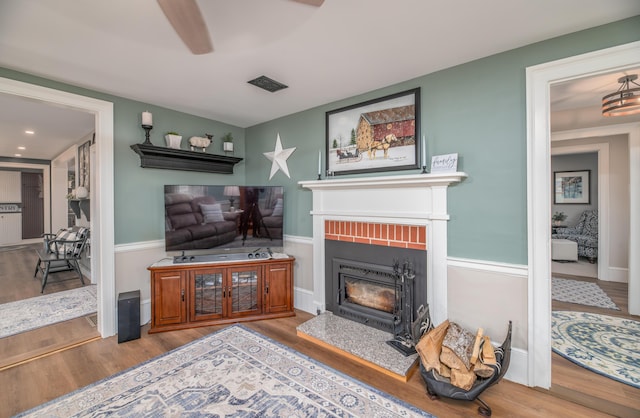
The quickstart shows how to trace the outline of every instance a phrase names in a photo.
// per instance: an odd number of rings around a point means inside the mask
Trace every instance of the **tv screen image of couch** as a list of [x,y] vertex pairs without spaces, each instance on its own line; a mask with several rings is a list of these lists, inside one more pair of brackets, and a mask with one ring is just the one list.
[[243,252],[251,252],[259,248],[269,248],[273,251],[281,251],[283,246],[284,190],[283,186],[183,185],[164,185],[165,227],[165,251],[172,251],[200,253]]

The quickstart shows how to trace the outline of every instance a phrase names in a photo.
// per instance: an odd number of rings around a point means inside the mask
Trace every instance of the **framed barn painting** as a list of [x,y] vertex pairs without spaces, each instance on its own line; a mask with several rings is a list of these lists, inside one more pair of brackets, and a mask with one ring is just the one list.
[[354,105],[326,112],[326,164],[328,176],[335,175],[414,169],[419,168],[419,119],[420,89],[416,88]]

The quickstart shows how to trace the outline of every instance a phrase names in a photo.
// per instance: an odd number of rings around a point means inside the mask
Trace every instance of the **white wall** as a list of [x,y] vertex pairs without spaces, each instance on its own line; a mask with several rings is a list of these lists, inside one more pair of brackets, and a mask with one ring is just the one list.
[[[17,212],[15,213],[0,213],[0,245],[10,245],[20,243],[22,239],[22,213]],[[21,188],[21,171],[15,171],[0,170],[0,203],[22,203]]]
[[51,161],[51,192],[51,211],[52,215],[51,232],[55,232],[63,228],[68,227],[68,202],[67,198],[68,190],[68,167],[69,161],[76,158],[77,152],[77,146],[73,145]]
[[[45,164],[19,163],[9,162],[0,162],[0,171],[3,168],[8,168],[12,170],[29,169],[42,170],[43,176],[43,201],[48,202],[51,196],[50,181],[50,169],[49,165]],[[46,204],[44,206],[44,230],[48,231],[50,227],[50,206]],[[20,242],[35,242],[35,240],[23,240]]]

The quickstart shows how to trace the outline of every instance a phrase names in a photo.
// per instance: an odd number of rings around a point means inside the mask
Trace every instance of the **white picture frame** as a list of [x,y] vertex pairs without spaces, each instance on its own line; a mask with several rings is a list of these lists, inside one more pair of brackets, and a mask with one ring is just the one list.
[[451,153],[453,154],[437,155],[432,157],[431,164],[430,173],[440,173],[457,172],[458,153]]

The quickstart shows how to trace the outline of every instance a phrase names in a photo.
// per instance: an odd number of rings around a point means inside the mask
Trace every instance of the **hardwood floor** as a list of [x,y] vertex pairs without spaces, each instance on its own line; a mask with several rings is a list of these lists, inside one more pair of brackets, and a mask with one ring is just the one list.
[[[616,416],[627,417],[640,417],[640,390],[597,374],[575,364],[559,355],[552,353],[552,382],[551,393],[566,399],[609,412]],[[552,300],[552,310],[557,311],[562,310],[594,313],[631,319],[640,320],[638,316],[630,315],[628,311],[628,302],[627,283],[601,281],[591,278],[554,273],[554,276],[594,283],[598,284],[620,309],[620,311]]]
[[[221,326],[148,334],[148,326],[144,326],[141,339],[118,344],[116,337],[95,341],[18,366],[0,372],[0,385],[4,390],[0,391],[0,417],[7,417],[33,407],[138,364],[221,328]],[[477,417],[477,403],[444,399],[432,401],[425,394],[425,387],[419,373],[415,373],[407,383],[402,383],[387,375],[352,363],[330,351],[298,337],[295,330],[296,326],[311,318],[311,314],[298,311],[295,317],[245,323],[244,325],[344,373],[440,417]],[[545,391],[540,391],[507,381],[503,381],[488,390],[482,398],[491,406],[495,417],[601,417],[610,416],[556,397]]]
[[[84,342],[99,337],[98,330],[83,317],[8,337],[0,338],[0,370],[22,362]],[[6,303],[41,296],[41,273],[34,279],[34,274],[37,258],[35,250],[40,244],[33,244],[8,247],[0,247],[0,285],[2,289],[0,296],[0,303]],[[49,294],[81,287],[82,285],[75,272],[61,272],[50,275],[43,294]],[[86,277],[84,283],[89,283]]]
[[[150,359],[221,328],[209,327],[153,334],[147,334],[148,326],[143,327],[141,339],[118,344],[117,337],[92,340],[98,334],[84,318],[78,318],[76,324],[64,323],[0,340],[0,397],[0,418],[14,415]],[[569,417],[640,416],[640,390],[598,375],[571,363],[559,356],[553,355],[553,386],[550,391],[530,388],[504,380],[488,390],[482,398],[492,407],[494,416],[533,417]],[[342,372],[440,417],[477,417],[477,403],[444,399],[433,401],[426,396],[424,384],[418,372],[414,374],[407,383],[402,383],[382,373],[354,364],[330,351],[297,337],[295,327],[313,316],[298,310],[296,317],[247,323],[246,326]],[[6,290],[0,297],[4,304],[10,298],[22,298],[40,295],[39,281],[33,279],[33,270],[36,262],[34,252],[30,249],[20,249],[25,253],[0,251],[0,282]],[[625,284],[605,282],[601,285],[623,311],[584,307],[590,311],[611,315],[628,315]],[[47,284],[46,293],[80,286],[79,280],[62,278]],[[34,349],[34,353],[26,359],[17,359],[11,350],[20,351],[19,347]],[[553,310],[578,310],[581,306],[553,301]],[[32,290],[18,290],[25,282],[34,285]],[[3,362],[12,361],[13,365],[3,368]],[[89,330],[86,334],[81,328]]]
[[0,247],[0,282],[3,291],[0,295],[0,304],[58,292],[81,287],[81,283],[75,272],[71,271],[51,274],[43,293],[41,293],[41,273],[34,278],[35,267],[38,259],[35,250],[42,244],[30,244],[10,247]]

